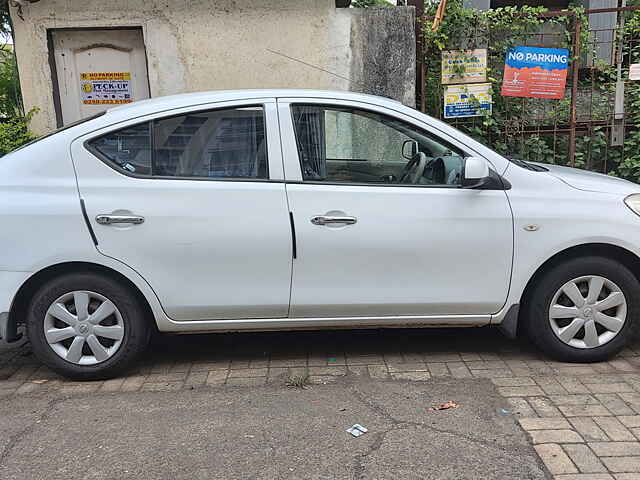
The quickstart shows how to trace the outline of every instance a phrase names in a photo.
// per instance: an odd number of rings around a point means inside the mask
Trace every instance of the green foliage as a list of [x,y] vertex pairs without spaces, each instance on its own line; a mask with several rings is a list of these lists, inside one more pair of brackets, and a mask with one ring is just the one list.
[[0,157],[35,139],[36,137],[29,132],[28,125],[32,117],[37,112],[33,111],[22,117],[16,116],[11,118],[3,122],[0,122]]
[[[615,67],[601,61],[593,62],[595,43],[589,30],[587,17],[582,7],[571,7],[573,16],[542,17],[546,8],[526,6],[503,7],[485,11],[464,8],[461,0],[449,0],[443,21],[437,31],[431,31],[431,21],[424,21],[422,31],[425,72],[424,79],[426,113],[439,118],[443,117],[443,98],[444,88],[441,83],[442,51],[487,48],[487,81],[491,86],[493,111],[480,117],[446,120],[478,140],[490,146],[500,153],[532,161],[567,164],[569,151],[568,126],[570,115],[570,94],[560,100],[504,97],[500,94],[506,51],[512,47],[522,45],[541,45],[568,49],[573,56],[573,41],[574,21],[579,20],[582,26],[578,40],[581,53],[579,60],[584,68],[578,81],[579,91],[587,94],[577,97],[578,113],[582,112],[592,120],[601,122],[587,133],[579,131],[576,138],[574,166],[608,172],[640,183],[640,82],[626,82],[626,130],[624,147],[613,147],[609,145],[611,114],[617,76]],[[624,38],[624,64],[640,63],[640,11],[628,12],[624,31],[616,32]],[[424,18],[433,18],[438,2],[429,6]],[[624,67],[623,78],[628,78],[628,67]],[[629,4],[640,4],[640,0],[632,0]]]

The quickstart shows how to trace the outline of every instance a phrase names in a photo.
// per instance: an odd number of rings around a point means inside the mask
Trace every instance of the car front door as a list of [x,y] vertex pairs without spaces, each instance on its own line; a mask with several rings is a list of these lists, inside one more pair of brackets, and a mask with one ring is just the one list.
[[457,316],[460,322],[474,322],[500,310],[506,301],[511,273],[513,235],[512,216],[504,190],[477,190],[460,188],[465,157],[472,154],[460,142],[400,114],[367,104],[304,99],[279,99],[278,106],[282,135],[288,198],[296,229],[297,257],[294,261],[290,315],[294,317],[344,317],[429,316],[436,322],[447,316]]
[[271,99],[247,104],[236,102],[213,105],[132,120],[76,140],[71,146],[80,191],[99,251],[128,265],[144,277],[156,293],[165,311],[172,320],[190,320],[266,318],[287,318],[289,302],[292,250],[290,223],[286,199],[275,100]]

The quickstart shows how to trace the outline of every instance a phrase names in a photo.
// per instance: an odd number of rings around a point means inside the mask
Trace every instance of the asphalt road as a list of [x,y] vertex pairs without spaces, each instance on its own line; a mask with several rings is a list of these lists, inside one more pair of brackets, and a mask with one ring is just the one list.
[[[426,382],[378,381],[345,378],[334,384],[313,386],[305,390],[278,385],[259,387],[203,387],[175,392],[151,392],[79,395],[70,397],[45,395],[3,398],[0,411],[0,476],[3,480],[64,478],[71,479],[340,479],[537,479],[550,478],[514,417],[503,409],[510,408],[488,380],[434,380]],[[358,439],[350,436],[345,430],[357,422],[370,430]],[[460,408],[429,412],[429,407],[455,399]]]

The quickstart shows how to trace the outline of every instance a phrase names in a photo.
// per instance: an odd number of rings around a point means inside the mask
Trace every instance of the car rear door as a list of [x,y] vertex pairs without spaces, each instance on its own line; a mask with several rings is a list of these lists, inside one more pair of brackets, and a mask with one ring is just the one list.
[[[454,139],[401,114],[375,105],[336,100],[300,98],[278,100],[289,204],[295,223],[298,256],[294,261],[290,315],[294,317],[343,317],[432,316],[437,323],[447,316],[458,316],[461,322],[478,323],[478,316],[485,320],[503,307],[508,293],[512,261],[513,235],[512,216],[504,190],[466,190],[459,186],[465,157],[474,154]],[[418,139],[430,163],[417,183],[410,182],[415,172],[410,171],[406,181],[400,181],[409,162],[402,154],[404,141]]]
[[291,232],[285,191],[275,99],[219,103],[130,120],[77,139],[71,146],[80,191],[99,251],[130,266],[146,279],[156,293],[166,313],[173,320],[280,318],[288,315],[292,253]]

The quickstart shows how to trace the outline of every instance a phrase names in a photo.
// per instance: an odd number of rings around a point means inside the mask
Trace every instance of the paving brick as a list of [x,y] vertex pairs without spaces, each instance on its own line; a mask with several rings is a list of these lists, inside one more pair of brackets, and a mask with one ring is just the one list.
[[346,367],[342,366],[334,366],[330,367],[309,367],[308,371],[309,375],[322,375],[341,376],[345,376],[347,373]]
[[268,368],[261,368],[259,369],[248,369],[234,370],[230,370],[229,374],[229,378],[237,378],[260,377],[266,377],[268,372]]
[[125,382],[125,378],[114,378],[103,382],[103,383],[100,389],[101,392],[116,392],[120,390]]
[[543,396],[544,392],[537,386],[522,386],[520,387],[498,387],[498,391],[502,396],[509,397],[515,396],[520,397],[536,397]]
[[568,393],[573,394],[589,393],[589,391],[585,385],[577,378],[571,377],[558,377],[558,382],[566,389]]
[[426,364],[429,372],[432,377],[441,377],[450,376],[450,373],[447,367],[446,363],[429,362],[429,360]]
[[577,467],[580,472],[585,473],[601,473],[606,472],[606,469],[602,463],[587,445],[581,444],[568,444],[563,446],[563,448]]
[[521,418],[518,420],[523,429],[528,431],[535,430],[547,430],[570,429],[572,428],[568,421],[563,418]]
[[606,416],[611,414],[604,406],[598,405],[568,405],[566,406],[559,406],[560,411],[567,417],[590,416]]
[[640,473],[640,456],[629,456],[627,457],[602,457],[601,459],[607,468],[611,471],[615,473],[624,473],[628,472],[635,473]]
[[238,377],[234,378],[228,378],[226,384],[226,385],[231,386],[260,386],[266,384],[266,377]]
[[147,379],[147,382],[156,383],[171,382],[175,382],[184,380],[187,376],[187,372],[179,372],[177,373],[150,374]]
[[133,376],[127,377],[121,387],[121,391],[128,392],[134,391],[138,391],[146,380],[146,376],[142,375]]
[[562,376],[583,376],[581,375],[590,376],[597,374],[591,366],[572,366],[570,367],[561,367],[557,369],[557,373]]
[[140,390],[143,391],[165,392],[172,391],[177,391],[181,389],[183,385],[183,382],[145,382],[142,386]]
[[640,456],[640,442],[592,442],[588,444],[597,455],[602,457],[625,456]]
[[556,378],[552,377],[534,377],[535,382],[541,387],[545,394],[549,395],[566,394],[568,393],[566,389],[558,382]]
[[451,374],[455,378],[467,378],[472,377],[471,371],[467,368],[464,362],[448,362],[447,365]]
[[554,480],[616,480],[609,474],[601,473],[599,474],[578,474],[558,475],[554,476]]
[[534,446],[539,456],[545,464],[550,472],[555,475],[574,473],[578,473],[577,469],[566,453],[562,449],[560,445],[552,444],[542,444]]
[[621,398],[618,394],[612,394],[595,394],[596,399],[603,405],[612,413],[617,416],[624,415],[632,415],[635,413],[633,409],[628,406]]
[[634,390],[629,384],[622,382],[618,383],[602,384],[591,384],[587,386],[590,391],[594,393],[620,393],[633,392]]
[[385,379],[389,377],[388,368],[384,365],[368,365],[368,370],[370,377],[376,379]]
[[564,430],[536,430],[528,431],[534,444],[549,443],[555,443],[559,444],[564,443],[578,443],[583,441],[580,435],[576,431],[566,429]]
[[610,439],[614,441],[634,441],[635,437],[623,424],[614,417],[594,417],[594,421],[602,428]]
[[391,373],[402,372],[428,372],[428,367],[427,369],[426,363],[422,362],[412,362],[414,363],[388,364],[388,368]]
[[492,379],[490,378],[509,377],[513,377],[512,371],[506,368],[504,369],[497,369],[475,370],[471,371],[473,377],[478,378],[485,378]]
[[640,473],[623,473],[621,474],[614,474],[615,480],[640,480]]
[[[615,373],[617,374],[612,374],[600,375],[602,374],[591,375],[587,377],[580,378],[581,382],[586,385],[597,384],[610,384],[623,382],[624,378],[622,374]],[[592,367],[599,364],[592,364]]]
[[457,353],[452,352],[450,353],[427,353],[423,356],[427,362],[443,362],[447,363],[452,362],[461,362],[462,360],[461,355]]
[[508,377],[506,378],[494,378],[490,380],[497,386],[504,387],[532,386],[536,386],[536,384],[532,378],[523,377],[519,377],[515,378]]
[[519,417],[523,417],[532,418],[537,415],[536,411],[530,406],[526,399],[518,397],[510,397],[506,399],[512,408],[513,414]]
[[575,429],[587,441],[607,441],[609,439],[603,430],[596,424],[592,418],[584,417],[577,417],[568,419]]
[[391,374],[393,379],[400,380],[423,381],[430,380],[430,373],[426,372],[405,372],[393,373]]
[[195,371],[190,372],[185,380],[185,385],[190,386],[203,385],[206,383],[208,376],[208,372],[204,371]]
[[194,362],[192,365],[191,371],[204,371],[221,370],[225,370],[229,369],[230,365],[230,360],[219,360],[221,361],[216,361]]
[[640,427],[640,415],[633,415],[631,416],[618,416],[617,419],[623,424],[627,427],[631,428],[636,427]]
[[626,372],[637,372],[639,368],[626,361],[628,360],[618,358],[618,359],[611,360],[607,363],[614,368],[619,371]]
[[556,405],[600,405],[600,402],[593,395],[587,394],[571,394],[569,395],[553,395],[549,396],[550,400]]
[[478,361],[470,361],[466,362],[467,367],[471,370],[477,370],[498,369],[506,369],[506,363],[500,360],[498,361],[490,361],[480,360]]
[[551,401],[545,398],[537,398],[529,398],[528,402],[533,408],[539,416],[544,417],[559,417],[563,416],[562,412],[556,407],[555,407]]
[[229,371],[214,370],[208,372],[206,383],[210,385],[220,384],[224,384],[228,377]]

